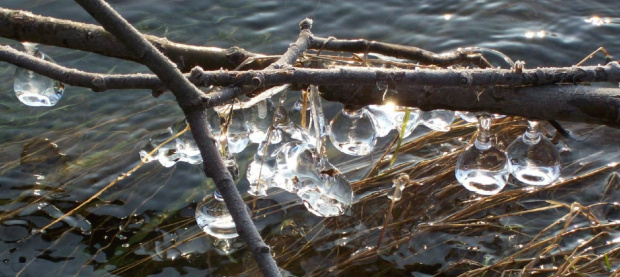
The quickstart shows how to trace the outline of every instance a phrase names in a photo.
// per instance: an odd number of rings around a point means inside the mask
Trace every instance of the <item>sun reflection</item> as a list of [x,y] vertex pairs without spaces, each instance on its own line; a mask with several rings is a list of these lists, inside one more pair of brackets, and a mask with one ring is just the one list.
[[443,15],[443,18],[447,21],[449,21],[453,16],[453,14],[447,13]]
[[390,108],[395,109],[396,106],[394,102],[388,101],[384,103],[383,106]]
[[536,37],[539,38],[543,38],[547,35],[546,31],[542,30],[538,31],[528,31],[525,33],[525,37],[529,39]]
[[593,16],[589,18],[586,18],[584,21],[595,26],[600,26],[611,23],[611,19],[606,17],[607,18],[602,18],[598,16]]

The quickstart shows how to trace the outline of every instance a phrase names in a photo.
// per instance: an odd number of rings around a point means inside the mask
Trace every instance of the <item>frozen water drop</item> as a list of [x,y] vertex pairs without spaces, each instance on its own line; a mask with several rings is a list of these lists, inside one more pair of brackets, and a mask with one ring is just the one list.
[[237,237],[238,235],[235,224],[224,202],[214,197],[201,202],[197,207],[195,216],[197,224],[204,232],[216,238],[223,239],[229,239]]
[[393,110],[396,108],[393,104],[391,105],[370,105],[366,107],[366,108],[372,116],[371,117],[372,123],[378,137],[383,137],[387,135],[392,130],[396,127],[393,119],[395,111]]
[[402,193],[406,185],[408,184],[409,180],[409,176],[405,173],[400,173],[393,178],[393,185],[390,191],[388,192],[387,197],[392,200],[395,201],[399,201],[402,197]]
[[402,137],[404,138],[408,137],[419,124],[420,122],[420,110],[416,108],[400,108],[406,111],[400,111],[395,114],[394,120],[396,128],[400,133],[408,109],[409,113],[405,127],[404,131],[402,133]]
[[[16,68],[14,82],[14,89],[16,97],[23,103],[29,106],[54,106],[61,98],[64,92],[64,86],[62,83],[45,76],[27,70],[20,67]],[[28,43],[23,43],[27,53],[38,58],[51,62],[54,62],[39,50],[36,44]]]
[[446,110],[434,110],[430,111],[425,111],[421,113],[421,123],[429,128],[437,131],[446,132],[450,130],[450,126],[454,120],[455,112]]
[[558,150],[555,147],[542,133],[538,131],[538,122],[532,121],[528,121],[529,126],[525,133],[514,140],[508,147],[506,151],[510,159],[510,172],[521,182],[531,185],[546,185],[550,184],[558,178],[560,173],[560,158]]
[[300,188],[297,194],[302,200],[307,209],[312,213],[318,216],[325,217],[330,217],[342,215],[351,206],[353,198],[353,193],[349,181],[341,174],[321,174],[321,178],[309,178],[301,181]]
[[482,195],[492,195],[497,193],[503,189],[506,184],[509,172],[508,156],[491,143],[490,135],[490,115],[481,115],[479,119],[478,135],[474,143],[467,146],[458,158],[455,171],[456,179],[467,189]]
[[243,151],[249,143],[250,141],[249,135],[250,131],[246,123],[246,118],[244,110],[232,110],[232,117],[230,121],[230,125],[228,126],[227,133],[228,145],[230,152],[235,153],[239,153]]
[[456,114],[457,115],[462,119],[467,122],[472,123],[477,123],[478,121],[476,114],[476,113],[464,111],[457,111]]
[[249,108],[249,113],[250,115],[247,121],[247,125],[249,132],[249,138],[251,142],[256,143],[260,143],[266,139],[267,135],[267,131],[272,122],[272,120],[275,114],[275,109],[273,104],[271,100],[267,99],[259,102],[256,105]]
[[267,196],[267,190],[272,182],[275,174],[275,167],[274,160],[272,159],[263,163],[261,157],[257,159],[255,158],[248,166],[246,176],[250,185],[248,189],[248,193],[255,196]]
[[363,156],[368,154],[374,149],[377,138],[376,133],[372,126],[371,116],[366,109],[352,110],[343,109],[341,113],[337,114],[330,123],[331,136],[330,137],[333,144],[337,149],[346,154],[358,156]]
[[[477,123],[478,121],[478,119],[477,118],[480,113],[471,112],[463,111],[459,111],[455,112],[455,114],[465,121],[471,123]],[[505,115],[497,114],[492,114],[492,118],[495,119],[499,119],[507,117]]]

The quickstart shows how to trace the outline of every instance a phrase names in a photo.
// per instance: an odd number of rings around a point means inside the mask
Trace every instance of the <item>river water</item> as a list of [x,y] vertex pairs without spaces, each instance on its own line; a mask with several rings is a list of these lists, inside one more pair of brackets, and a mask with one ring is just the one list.
[[[151,135],[166,128],[183,116],[170,93],[154,100],[149,91],[112,91],[94,93],[86,89],[69,86],[57,106],[47,108],[23,106],[14,96],[12,79],[15,67],[0,62],[0,276],[75,275],[173,276],[178,275],[252,275],[253,262],[245,248],[224,256],[213,247],[214,242],[194,224],[194,210],[203,197],[214,191],[199,167],[181,163],[170,169],[151,163],[119,182],[69,218],[52,226],[43,234],[29,235],[78,205],[140,162],[138,152]],[[620,57],[620,6],[611,1],[346,1],[338,3],[330,1],[136,1],[116,0],[109,3],[143,33],[166,37],[175,42],[222,47],[238,46],[257,53],[280,54],[297,38],[299,21],[306,17],[314,18],[313,33],[322,37],[359,38],[415,46],[436,52],[448,51],[461,47],[484,47],[499,50],[515,60],[526,61],[526,68],[574,65],[602,45],[613,57]],[[367,220],[374,213],[385,214],[387,200],[359,201],[348,214],[336,219],[323,220],[307,212],[301,204],[277,193],[260,205],[271,205],[273,211],[264,218],[262,233],[277,255],[279,265],[293,275],[403,274],[421,276],[437,274],[464,258],[482,264],[495,262],[515,252],[520,244],[510,235],[498,230],[470,231],[421,228],[458,212],[464,203],[480,200],[467,191],[459,190],[447,201],[432,199],[456,183],[453,177],[424,189],[423,205],[405,204],[395,207],[396,228],[384,238],[389,247],[372,255],[365,255],[376,242],[383,219]],[[620,160],[618,156],[620,131],[606,127],[564,123],[581,141],[561,142],[564,179],[583,174]],[[602,174],[557,191],[541,192],[515,205],[523,209],[540,207],[546,200],[589,205],[598,201],[615,202],[620,195],[605,189],[616,180],[618,170],[607,170]],[[143,66],[94,54],[45,46],[40,47],[59,64],[93,72],[112,73],[148,72]],[[36,14],[96,24],[76,3],[64,0],[1,0],[2,8],[29,10]],[[506,228],[518,226],[529,238],[568,212],[557,208],[542,216],[509,217],[496,223]],[[468,137],[427,146],[413,157],[434,157],[461,147]],[[256,149],[254,144],[237,157],[243,171]],[[326,103],[327,114],[332,115],[340,109],[340,105]],[[612,223],[619,218],[614,207],[604,217]],[[599,54],[586,64],[604,63],[604,57]],[[346,162],[350,157],[334,156],[335,163]],[[17,42],[0,38],[1,43],[17,46]],[[239,187],[246,188],[247,184],[243,177]],[[619,234],[610,230],[611,241]]]

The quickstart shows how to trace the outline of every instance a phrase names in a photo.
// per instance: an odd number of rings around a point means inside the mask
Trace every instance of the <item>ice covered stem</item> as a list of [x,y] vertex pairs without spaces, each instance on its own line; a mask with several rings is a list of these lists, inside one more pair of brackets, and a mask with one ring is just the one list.
[[520,181],[529,185],[548,185],[558,178],[560,173],[560,160],[559,153],[552,143],[538,130],[539,125],[538,121],[534,121],[528,120],[528,127],[524,134],[513,141],[506,150],[510,161],[510,172]]
[[478,134],[475,143],[476,148],[483,150],[488,149],[491,145],[491,135],[490,131],[491,123],[491,117],[487,114],[479,114],[478,117]]
[[189,126],[184,119],[178,121],[164,131],[153,136],[149,140],[149,141],[139,152],[142,161],[146,163],[157,160],[165,167],[169,167],[174,166],[178,161],[194,164],[202,163],[202,158],[194,141],[189,132]]
[[490,131],[491,121],[491,115],[484,113],[478,116],[479,120],[478,133],[474,142],[466,147],[459,157],[457,161],[455,172],[456,179],[468,190],[484,195],[492,195],[498,193],[505,186],[509,172],[506,154],[492,144]]
[[290,172],[290,179],[297,183],[299,188],[296,193],[302,200],[307,209],[315,215],[323,217],[329,217],[342,215],[351,206],[353,199],[353,191],[347,178],[334,166],[330,164],[326,156],[325,146],[327,133],[318,90],[317,86],[310,86],[309,90],[310,94],[309,97],[311,109],[311,114],[315,131],[315,145],[303,144],[292,144],[279,153],[279,156],[283,156],[279,161],[278,167],[291,167],[286,171]]
[[378,249],[381,245],[382,239],[389,222],[394,204],[402,198],[402,192],[407,184],[409,183],[409,176],[405,173],[399,173],[392,180],[393,184],[391,189],[386,196],[391,200],[390,205],[386,214],[386,217],[378,240],[377,247]]
[[387,195],[387,197],[393,201],[393,202],[398,201],[402,198],[402,193],[405,187],[409,182],[409,176],[405,173],[400,173],[393,178],[393,184],[391,189]]
[[[18,66],[15,72],[14,89],[16,97],[24,104],[30,106],[54,106],[62,96],[64,92],[64,85],[60,82],[39,74],[32,72]],[[23,43],[24,46],[27,53],[37,58],[52,62],[54,62],[44,54],[37,48],[37,44],[29,43]]]
[[327,135],[326,125],[321,103],[321,99],[319,93],[318,86],[310,85],[309,88],[309,97],[311,110],[311,114],[315,131],[315,135],[316,145],[319,155],[324,155],[326,150],[325,147]]

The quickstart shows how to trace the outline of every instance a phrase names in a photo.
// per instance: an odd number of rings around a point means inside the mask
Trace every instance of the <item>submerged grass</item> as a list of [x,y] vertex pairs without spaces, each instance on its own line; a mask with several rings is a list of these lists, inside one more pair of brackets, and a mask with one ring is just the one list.
[[[272,248],[279,266],[292,275],[305,276],[396,276],[415,273],[439,276],[607,276],[620,274],[620,205],[616,201],[620,170],[613,154],[601,155],[618,149],[613,138],[620,136],[620,131],[608,128],[596,129],[596,133],[579,142],[557,142],[562,149],[563,169],[562,179],[549,186],[537,188],[526,187],[511,178],[505,190],[495,195],[480,197],[464,189],[454,178],[455,162],[462,149],[475,136],[476,126],[461,121],[453,125],[450,132],[418,132],[414,139],[404,140],[397,138],[387,145],[379,159],[370,164],[364,177],[351,183],[356,195],[361,195],[347,214],[336,218],[320,218],[309,214],[298,200],[281,191],[272,190],[267,198],[259,199],[245,197],[264,239]],[[20,219],[37,222],[28,228],[36,233],[14,244],[18,245],[36,237],[48,243],[18,271],[24,273],[38,259],[54,259],[49,252],[72,249],[56,262],[74,274],[141,276],[165,272],[172,269],[178,274],[231,275],[253,276],[259,272],[247,249],[233,251],[241,246],[239,239],[223,242],[210,237],[196,226],[193,213],[198,199],[214,187],[201,175],[199,189],[184,191],[177,200],[158,196],[176,185],[177,171],[139,164],[124,174],[107,168],[104,160],[114,160],[134,142],[117,141],[117,133],[107,131],[122,120],[90,120],[81,126],[63,131],[67,138],[83,140],[90,131],[105,129],[105,138],[70,163],[63,163],[57,173],[69,180],[52,188],[36,184],[19,189],[28,192],[13,198],[4,197],[0,221],[7,225]],[[493,123],[492,130],[496,144],[502,149],[525,130],[525,119],[509,117]],[[53,198],[60,193],[81,193],[85,185],[72,182],[92,173],[88,167],[104,172],[109,181],[79,202]],[[410,180],[398,202],[389,201],[386,195],[394,177],[405,172]],[[90,221],[92,228],[89,232],[56,224],[75,213]],[[65,214],[48,222],[50,215],[26,211],[44,202],[56,206]],[[25,162],[13,161],[0,165],[1,174],[18,171]],[[62,241],[78,235],[81,242],[61,248]],[[593,132],[591,126],[574,125],[574,133]],[[156,180],[158,188],[144,191],[143,197],[133,197]],[[126,183],[119,189],[102,194],[120,180]],[[41,147],[25,154],[36,156],[47,148]],[[346,161],[352,164],[368,162],[366,157]],[[156,208],[147,208],[149,202],[163,200]],[[87,253],[86,258],[74,260],[80,253]],[[30,192],[43,188],[43,195]],[[11,249],[0,254],[10,255]]]
[[[357,191],[384,183],[398,173],[407,172],[413,180],[400,201],[393,205],[394,220],[384,229],[380,226],[389,204],[384,192],[373,194],[359,201],[353,208],[350,215],[337,218],[325,219],[308,216],[295,200],[286,205],[287,218],[263,230],[263,235],[274,251],[280,266],[294,274],[312,276],[365,274],[372,273],[376,276],[414,271],[441,276],[489,276],[608,275],[618,268],[620,249],[613,238],[618,229],[618,223],[600,212],[617,212],[619,204],[601,201],[608,198],[617,184],[617,164],[613,163],[565,179],[543,189],[519,188],[512,182],[512,188],[495,195],[477,199],[455,182],[453,175],[455,157],[459,155],[460,149],[410,165],[398,166],[354,183]],[[164,254],[200,239],[212,240],[195,227],[186,231],[184,237],[137,260],[131,257],[146,244],[155,244],[163,239],[165,234],[145,241],[140,239],[112,263],[120,266],[112,272],[123,275],[152,272],[143,268],[179,267],[168,262],[159,261]],[[239,256],[210,256],[207,260],[211,262],[219,261],[219,269],[210,273],[228,275],[254,275],[258,270],[246,253]],[[447,133],[430,132],[402,146],[410,154],[420,150],[419,145],[456,139],[453,134],[474,134],[474,127],[470,124],[455,125],[453,132]],[[585,204],[549,199],[560,199],[573,195],[570,186],[600,187],[602,178],[605,188],[600,202]],[[498,138],[509,139],[523,132],[522,120],[510,118],[494,125]],[[167,228],[171,233],[194,224],[192,219],[178,220],[172,217],[159,221],[158,225],[171,221]],[[446,261],[442,264],[424,262],[423,256],[434,249],[439,250],[438,258]],[[381,247],[374,246],[384,230],[389,240]],[[186,258],[194,267],[202,267],[191,255]],[[281,210],[282,203],[262,208]],[[277,211],[262,214],[256,209],[255,216],[268,216]],[[538,222],[539,218],[553,219],[550,223]],[[235,264],[243,264],[243,271]],[[430,236],[438,238],[429,241]],[[274,196],[281,192],[272,192]]]
[[[524,187],[511,178],[506,189],[495,195],[480,198],[464,189],[454,178],[454,167],[457,156],[476,133],[475,125],[459,122],[447,133],[427,132],[401,144],[397,155],[413,159],[390,165],[394,143],[386,146],[389,151],[367,170],[371,173],[351,184],[357,195],[363,195],[346,215],[335,218],[320,218],[310,215],[296,199],[281,200],[287,193],[271,190],[269,196],[252,205],[254,198],[246,197],[249,206],[254,206],[254,219],[259,220],[263,236],[274,252],[279,265],[293,275],[318,276],[343,276],[366,274],[374,276],[397,275],[414,272],[439,276],[535,276],[564,275],[605,276],[617,273],[620,262],[620,247],[616,238],[619,234],[620,205],[615,202],[617,188],[620,184],[618,164],[612,162],[602,163],[596,151],[580,153],[578,148],[590,142],[562,142],[565,173],[560,180],[549,186],[537,188]],[[224,255],[217,254],[217,241],[203,233],[194,223],[193,204],[186,199],[199,199],[206,191],[188,191],[176,202],[170,203],[161,211],[140,211],[140,207],[155,199],[164,189],[163,185],[135,205],[129,217],[91,214],[87,211],[100,206],[127,205],[113,202],[122,195],[133,194],[157,167],[133,172],[121,189],[98,199],[83,209],[70,202],[50,200],[50,196],[16,198],[11,211],[3,210],[2,221],[20,218],[20,211],[30,203],[48,202],[59,206],[68,215],[76,209],[93,224],[92,231],[81,243],[92,256],[85,260],[76,274],[95,272],[99,275],[146,275],[161,272],[168,268],[187,273],[183,268],[197,268],[210,275],[253,275],[258,273],[257,267],[244,249]],[[519,118],[507,118],[493,123],[496,144],[504,147],[525,129],[525,121]],[[408,174],[411,182],[405,187],[401,201],[392,202],[385,196],[393,178],[400,173]],[[56,228],[42,235],[47,240],[54,242],[81,231],[76,228]],[[618,130],[606,130],[601,136],[617,135]],[[57,188],[67,191],[77,191],[69,184]],[[172,181],[175,171],[168,171],[166,184]],[[588,197],[587,191],[601,192],[595,197]],[[384,226],[386,213],[392,214],[390,221]],[[44,251],[53,251],[58,245],[53,243]],[[68,268],[73,261],[67,260],[61,263]],[[239,240],[230,242],[231,248],[239,245]],[[24,273],[30,265],[31,260],[22,268]],[[382,244],[377,247],[383,232]],[[80,250],[76,247],[69,256]]]

